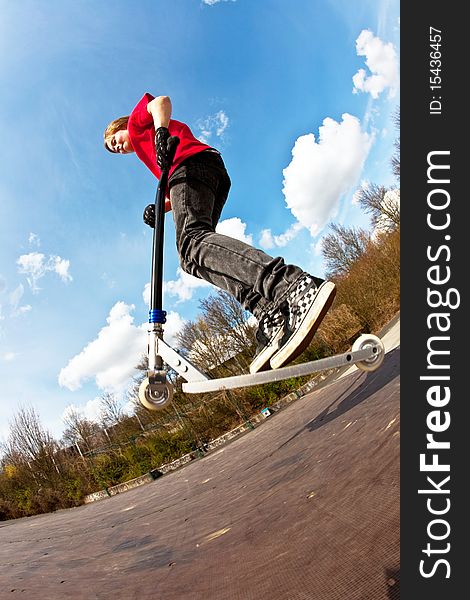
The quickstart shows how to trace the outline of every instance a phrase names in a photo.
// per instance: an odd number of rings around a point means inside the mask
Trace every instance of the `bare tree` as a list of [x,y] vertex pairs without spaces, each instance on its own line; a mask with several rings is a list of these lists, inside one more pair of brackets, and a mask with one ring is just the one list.
[[400,215],[399,190],[388,190],[384,187],[373,183],[367,183],[361,187],[357,194],[358,201],[363,210],[371,215],[371,220],[373,227],[382,231],[388,231],[396,229],[400,227]]
[[[380,232],[385,232],[399,229],[400,225],[400,198],[399,189],[388,189],[383,186],[372,183],[367,183],[360,188],[357,194],[357,198],[361,207],[366,213],[370,214],[373,227]],[[400,136],[394,142],[395,151],[390,161],[393,173],[399,182],[400,174]],[[400,115],[399,108],[397,108],[392,118],[395,126],[399,132],[400,124]]]
[[98,424],[93,422],[82,415],[78,410],[71,406],[63,420],[65,427],[62,438],[62,442],[66,445],[84,444],[86,451],[90,451],[94,446],[93,441],[101,431]]
[[193,322],[190,321],[186,323],[178,334],[177,338],[180,345],[184,352],[195,365],[205,371],[209,371],[222,364],[229,358],[224,340],[219,338],[216,338],[202,316],[200,316]]
[[123,419],[124,415],[121,403],[114,394],[106,392],[102,394],[100,401],[100,418],[102,423],[105,428],[109,428],[114,426],[120,422]]
[[42,426],[39,416],[33,408],[21,407],[14,416],[10,426],[10,430],[5,447],[8,459],[11,464],[22,465],[26,464],[31,465],[34,463],[34,472],[47,479],[58,471],[57,461],[53,458],[58,448],[57,443],[49,432]]
[[209,328],[217,339],[225,344],[226,351],[230,356],[242,359],[240,366],[246,367],[247,365],[245,358],[251,354],[255,344],[255,326],[250,323],[249,318],[249,313],[243,309],[239,302],[230,294],[219,289],[216,295],[212,295],[200,302],[204,318]]
[[187,322],[177,337],[182,350],[195,365],[206,371],[211,371],[224,364],[227,371],[239,372],[247,368],[254,344],[254,327],[248,323],[248,315],[234,298],[226,292],[220,291],[216,294],[200,302],[202,313],[194,322]]
[[252,344],[254,340],[253,329],[248,320],[249,315],[232,295],[224,291],[219,290],[216,295],[212,295],[201,301],[200,305],[205,319],[212,330],[219,335],[224,335],[229,334],[234,345],[238,345],[240,351]]
[[331,233],[327,234],[322,241],[322,252],[326,265],[327,277],[339,277],[347,274],[353,265],[363,254],[370,240],[370,236],[365,230],[353,228],[346,228],[338,224],[333,223],[330,226]]
[[[395,152],[392,157],[391,160],[392,171],[397,180],[400,180],[400,136],[398,136],[394,143]],[[393,116],[393,121],[395,126],[398,131],[400,131],[400,110],[398,106]]]

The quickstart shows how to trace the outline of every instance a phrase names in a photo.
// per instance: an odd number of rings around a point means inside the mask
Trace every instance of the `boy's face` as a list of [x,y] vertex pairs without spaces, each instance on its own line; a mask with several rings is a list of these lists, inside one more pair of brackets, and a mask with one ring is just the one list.
[[134,152],[129,136],[127,128],[123,130],[120,130],[115,133],[107,138],[106,139],[106,144],[110,150],[114,153],[118,153],[125,154]]

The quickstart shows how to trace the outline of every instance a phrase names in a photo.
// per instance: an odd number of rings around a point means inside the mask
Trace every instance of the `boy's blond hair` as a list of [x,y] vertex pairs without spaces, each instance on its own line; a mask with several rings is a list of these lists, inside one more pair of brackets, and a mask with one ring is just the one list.
[[108,151],[113,152],[106,143],[108,139],[118,131],[126,129],[128,124],[129,116],[125,116],[114,120],[107,126],[104,132],[104,146]]

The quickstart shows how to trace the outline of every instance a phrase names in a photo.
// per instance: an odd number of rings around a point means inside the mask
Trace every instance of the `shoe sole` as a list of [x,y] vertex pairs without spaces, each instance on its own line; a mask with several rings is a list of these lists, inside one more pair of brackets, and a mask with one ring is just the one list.
[[249,367],[249,370],[251,374],[266,370],[270,368],[270,359],[275,353],[279,351],[280,347],[280,342],[282,338],[283,334],[283,329],[281,328],[274,340],[259,353],[252,362]]
[[270,364],[271,368],[276,369],[282,367],[296,358],[306,349],[322,321],[332,304],[336,294],[336,287],[334,283],[328,281],[322,283],[315,299],[310,309],[298,330],[294,333],[290,339],[270,360]]

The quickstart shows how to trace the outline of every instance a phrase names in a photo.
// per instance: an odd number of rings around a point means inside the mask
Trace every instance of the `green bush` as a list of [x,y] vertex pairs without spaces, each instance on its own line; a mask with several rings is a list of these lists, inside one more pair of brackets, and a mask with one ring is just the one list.
[[94,470],[95,478],[100,482],[103,487],[109,487],[121,483],[128,466],[126,458],[119,452],[113,452],[109,454],[101,454],[94,458]]

